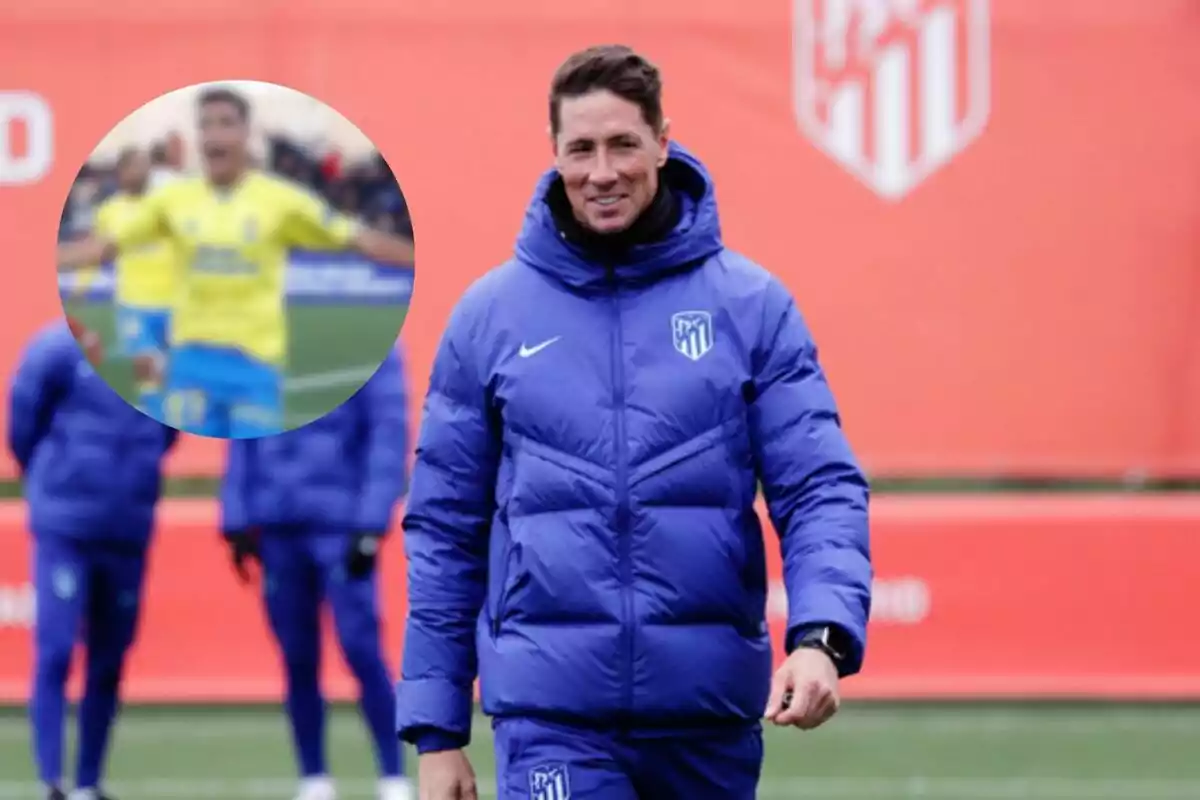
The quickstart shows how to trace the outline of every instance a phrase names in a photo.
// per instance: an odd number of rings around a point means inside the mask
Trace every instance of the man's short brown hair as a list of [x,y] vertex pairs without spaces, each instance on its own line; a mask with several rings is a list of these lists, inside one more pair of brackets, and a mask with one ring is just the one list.
[[658,133],[663,123],[662,100],[662,82],[658,68],[631,48],[623,45],[599,45],[577,52],[568,57],[556,71],[552,80],[549,101],[549,115],[552,134],[556,135],[560,128],[560,107],[562,99],[582,96],[594,91],[606,90],[638,106],[646,123]]
[[233,107],[240,120],[244,122],[248,121],[250,116],[250,103],[243,94],[231,88],[224,86],[213,86],[202,89],[197,99],[197,106],[201,109],[209,105],[218,104],[227,104]]

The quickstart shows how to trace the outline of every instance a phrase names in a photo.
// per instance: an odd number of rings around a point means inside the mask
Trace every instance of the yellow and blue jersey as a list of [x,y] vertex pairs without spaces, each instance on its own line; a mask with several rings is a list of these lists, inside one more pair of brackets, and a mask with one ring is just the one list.
[[261,363],[282,368],[287,352],[286,275],[290,249],[331,250],[347,248],[359,230],[354,220],[335,212],[318,196],[288,181],[256,171],[247,173],[236,185],[225,190],[201,178],[181,178],[151,191],[128,217],[104,233],[122,252],[151,242],[165,240],[173,247],[178,259],[178,288],[173,306],[171,347],[196,346],[235,350]]

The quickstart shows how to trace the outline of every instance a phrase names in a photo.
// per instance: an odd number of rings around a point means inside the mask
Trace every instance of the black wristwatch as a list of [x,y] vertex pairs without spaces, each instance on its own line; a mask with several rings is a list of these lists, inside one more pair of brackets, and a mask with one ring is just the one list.
[[839,665],[845,660],[845,654],[839,646],[840,637],[838,631],[831,626],[820,626],[806,631],[796,643],[796,649],[805,648],[817,649],[828,655],[835,665]]

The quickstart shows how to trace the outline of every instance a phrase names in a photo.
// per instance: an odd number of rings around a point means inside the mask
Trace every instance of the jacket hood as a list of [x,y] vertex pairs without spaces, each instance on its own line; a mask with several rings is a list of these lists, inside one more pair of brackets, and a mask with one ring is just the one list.
[[713,256],[723,248],[713,182],[703,163],[679,144],[672,142],[661,175],[681,207],[679,221],[669,235],[660,240],[634,246],[625,253],[619,263],[606,264],[567,240],[558,228],[547,200],[550,189],[559,178],[556,169],[548,169],[540,179],[525,214],[524,223],[516,245],[517,259],[575,289],[586,290],[611,286],[613,272],[619,285],[627,286],[651,283],[667,275],[687,269]]

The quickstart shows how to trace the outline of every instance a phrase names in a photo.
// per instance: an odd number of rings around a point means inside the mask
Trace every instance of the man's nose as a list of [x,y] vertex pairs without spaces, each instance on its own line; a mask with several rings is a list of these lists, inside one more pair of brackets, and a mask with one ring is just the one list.
[[605,188],[610,187],[616,183],[619,176],[611,161],[603,151],[597,154],[594,166],[589,176],[589,181],[598,187]]

